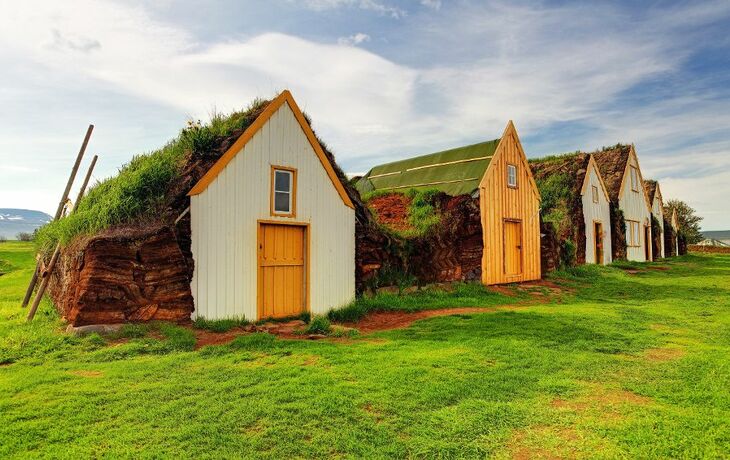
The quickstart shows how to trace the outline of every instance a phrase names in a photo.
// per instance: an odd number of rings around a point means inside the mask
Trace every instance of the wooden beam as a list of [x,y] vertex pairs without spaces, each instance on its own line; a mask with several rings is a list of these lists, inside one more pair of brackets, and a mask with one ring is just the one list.
[[[46,270],[42,275],[42,281],[32,305],[27,316],[27,321],[32,321],[50,280],[51,275],[60,256],[61,248],[61,244],[59,240]],[[90,179],[98,157],[96,154],[92,160],[79,192],[71,214],[76,211],[85,191]]]
[[[82,159],[84,155],[94,127],[91,123],[88,128],[70,175],[60,201],[55,215],[53,221],[58,220],[61,216],[65,204],[68,198],[69,193],[74,181]],[[27,306],[34,289],[37,283],[40,266],[40,261],[38,261],[36,265],[35,270],[28,287],[22,303],[23,309]]]

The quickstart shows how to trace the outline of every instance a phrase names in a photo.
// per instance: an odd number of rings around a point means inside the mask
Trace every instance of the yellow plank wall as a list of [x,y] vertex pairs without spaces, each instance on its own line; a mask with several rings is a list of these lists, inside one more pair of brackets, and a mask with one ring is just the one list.
[[[540,252],[539,206],[539,199],[529,179],[527,165],[515,131],[510,125],[502,139],[484,179],[480,185],[480,207],[483,232],[484,250],[482,260],[482,283],[487,284],[498,284],[541,279]],[[504,242],[504,219],[519,219],[522,223],[522,274],[517,276],[507,276],[504,272],[503,246]],[[507,186],[507,164],[517,165],[518,188],[512,189]]]
[[[310,236],[310,267],[309,292],[311,312],[321,314],[350,302],[355,296],[355,211],[344,204],[288,105],[284,103],[200,195],[191,196],[192,251],[195,261],[195,270],[191,286],[196,308],[191,316],[212,319],[242,317],[257,320],[257,240],[259,220],[309,223]],[[270,216],[271,164],[298,168],[296,218]]]

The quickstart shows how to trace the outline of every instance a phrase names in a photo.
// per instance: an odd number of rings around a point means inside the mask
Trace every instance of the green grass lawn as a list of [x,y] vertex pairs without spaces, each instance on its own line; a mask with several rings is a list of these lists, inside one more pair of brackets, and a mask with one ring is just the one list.
[[[122,334],[132,338],[123,343],[94,335],[83,338],[68,337],[50,304],[44,303],[34,323],[26,324],[19,304],[34,264],[29,244],[0,243],[0,368],[0,457],[271,457],[455,457],[726,458],[730,456],[730,256],[686,256],[670,262],[575,269],[553,275],[559,282],[577,290],[543,304],[487,313],[430,318],[405,329],[328,341],[283,341],[264,334],[240,336],[230,344],[193,350],[195,338],[188,329],[162,324],[153,338],[133,326]],[[417,308],[411,300],[401,302],[408,310]],[[455,307],[463,300],[454,295]]]

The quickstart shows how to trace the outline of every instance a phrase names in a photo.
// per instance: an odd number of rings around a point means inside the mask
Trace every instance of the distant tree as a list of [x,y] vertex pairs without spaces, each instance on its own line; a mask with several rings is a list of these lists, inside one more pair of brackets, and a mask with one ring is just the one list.
[[21,232],[16,235],[17,240],[22,241],[28,242],[33,240],[33,234],[28,232]]
[[0,243],[6,242],[7,241],[7,237],[3,235],[0,235]]
[[672,213],[676,208],[679,226],[678,233],[683,236],[688,244],[696,244],[704,239],[700,231],[700,223],[703,219],[703,217],[696,215],[696,211],[686,203],[680,200],[672,199],[666,203],[663,213],[671,219]]

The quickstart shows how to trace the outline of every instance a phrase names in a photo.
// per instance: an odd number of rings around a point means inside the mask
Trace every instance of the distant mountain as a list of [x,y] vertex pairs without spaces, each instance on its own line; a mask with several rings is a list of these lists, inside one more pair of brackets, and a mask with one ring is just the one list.
[[726,239],[730,238],[730,230],[726,230],[722,231],[703,231],[701,232],[705,238],[724,239]]
[[0,208],[0,235],[8,239],[15,239],[17,234],[21,232],[27,232],[31,233],[37,228],[49,222],[53,217],[43,212],[24,209],[4,208]]
[[722,231],[705,231],[701,232],[703,236],[707,239],[714,240],[718,240],[726,244],[730,245],[730,230],[726,230]]

